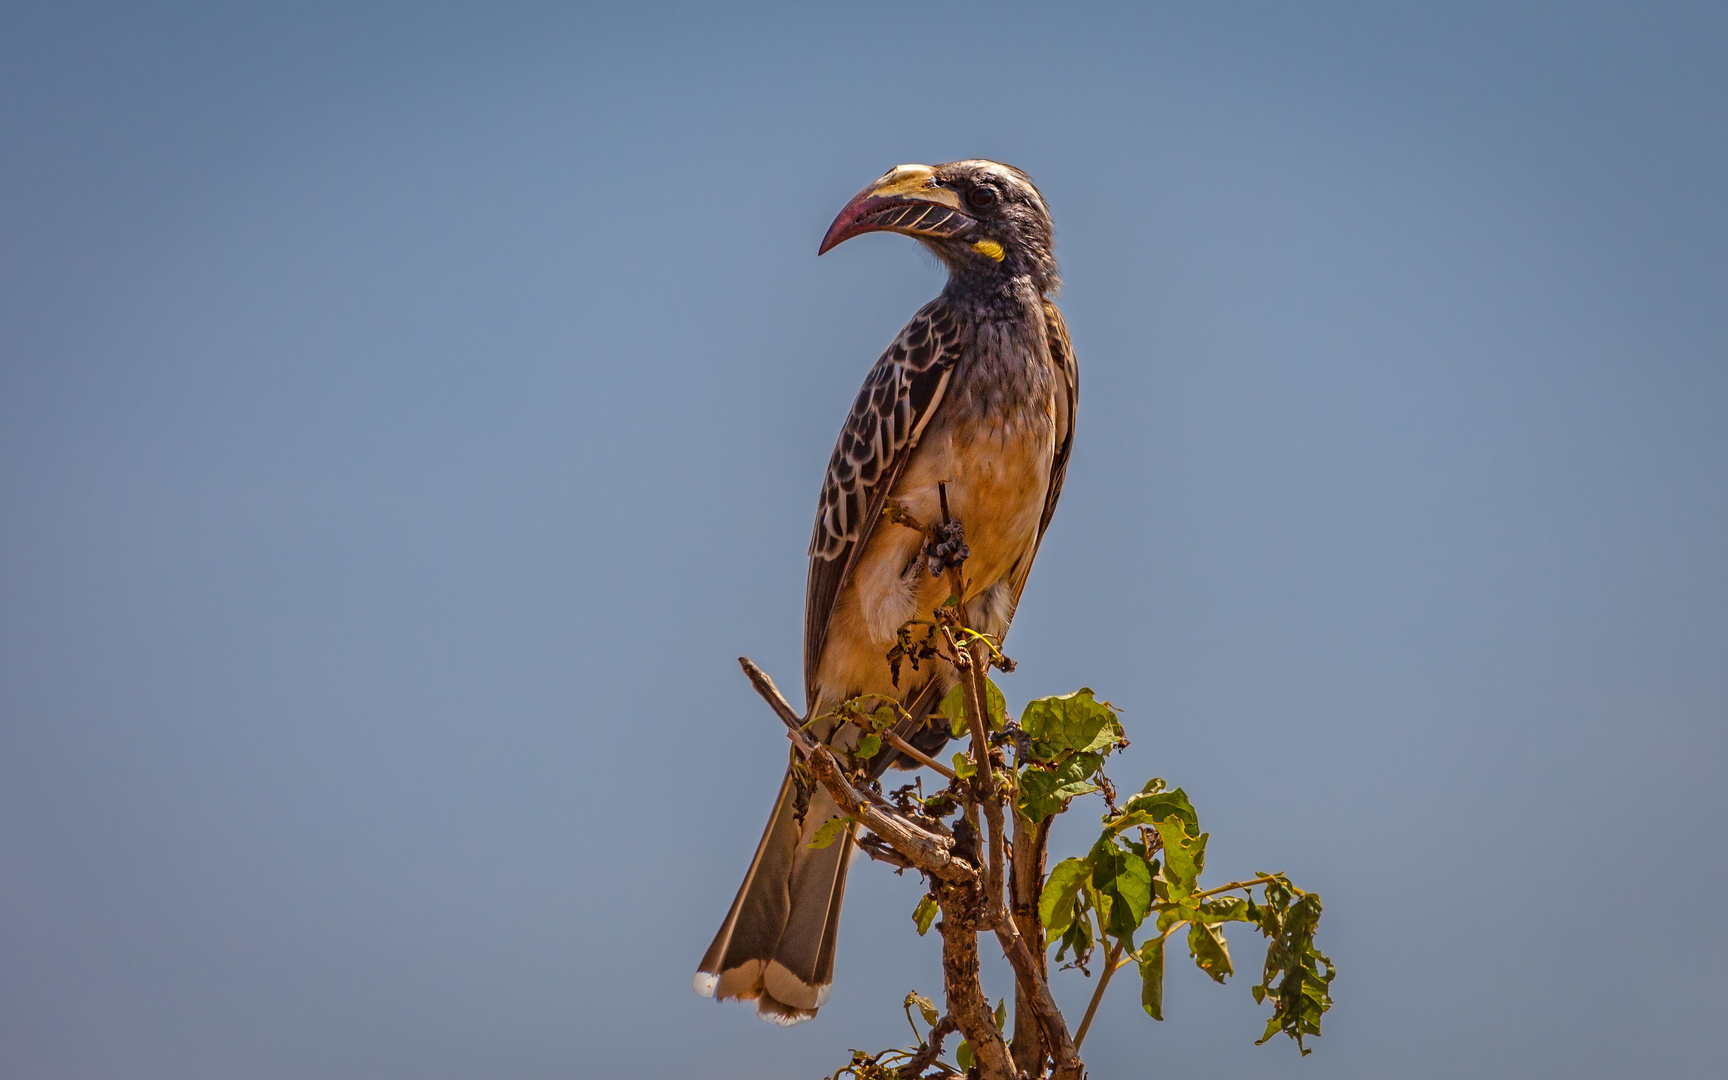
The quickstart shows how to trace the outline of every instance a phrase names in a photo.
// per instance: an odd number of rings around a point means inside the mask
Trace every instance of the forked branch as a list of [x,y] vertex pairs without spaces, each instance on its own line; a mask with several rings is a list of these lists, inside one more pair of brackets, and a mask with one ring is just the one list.
[[799,719],[766,672],[743,656],[738,661],[755,688],[787,727],[788,736],[818,782],[824,785],[841,809],[888,843],[914,867],[944,882],[965,883],[977,878],[977,870],[952,854],[953,840],[924,829],[891,808],[878,804],[870,793],[858,789],[851,783],[830,750],[805,732]]

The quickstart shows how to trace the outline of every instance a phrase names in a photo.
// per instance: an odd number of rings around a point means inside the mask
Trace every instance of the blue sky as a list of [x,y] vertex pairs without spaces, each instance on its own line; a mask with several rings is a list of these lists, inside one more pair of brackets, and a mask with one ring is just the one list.
[[[748,861],[784,762],[785,743],[734,667],[744,653],[796,686],[808,523],[832,438],[869,363],[942,276],[904,237],[864,236],[817,261],[816,243],[844,200],[894,163],[990,156],[1026,168],[1052,205],[1083,389],[1075,462],[1011,638],[1010,702],[1088,685],[1123,708],[1134,743],[1114,773],[1185,785],[1212,834],[1213,875],[1282,868],[1326,898],[1322,943],[1343,970],[1314,1056],[1252,1043],[1262,1021],[1245,988],[1173,974],[1162,1025],[1145,1019],[1129,986],[1108,1000],[1086,1048],[1097,1076],[1687,1076],[1711,1071],[1727,952],[1709,909],[1724,889],[1728,691],[1728,17],[1719,5],[757,6],[8,4],[0,16],[0,1073],[9,1078],[810,1077],[903,1036],[899,997],[940,985],[933,945],[910,932],[917,885],[865,863],[852,875],[833,1000],[817,1021],[786,1032],[690,994],[689,978]],[[1089,988],[1075,977],[1056,989],[1077,1010]]]

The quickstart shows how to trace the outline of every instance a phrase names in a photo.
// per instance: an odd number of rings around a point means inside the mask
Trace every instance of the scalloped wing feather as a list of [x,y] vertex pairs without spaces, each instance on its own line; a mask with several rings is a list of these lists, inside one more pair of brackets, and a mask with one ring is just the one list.
[[959,323],[939,297],[919,310],[885,351],[866,378],[841,431],[827,469],[812,536],[806,610],[805,679],[807,706],[814,704],[816,674],[836,598],[879,521],[884,504],[925,427],[940,406],[961,348]]

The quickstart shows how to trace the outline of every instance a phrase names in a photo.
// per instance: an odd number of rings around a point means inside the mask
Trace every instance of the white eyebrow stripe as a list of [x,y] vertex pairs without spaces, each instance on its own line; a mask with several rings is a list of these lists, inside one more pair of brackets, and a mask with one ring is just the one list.
[[971,159],[956,164],[975,167],[980,171],[987,173],[993,178],[1020,191],[1027,193],[1045,215],[1049,215],[1048,209],[1036,187],[1010,166],[987,159]]

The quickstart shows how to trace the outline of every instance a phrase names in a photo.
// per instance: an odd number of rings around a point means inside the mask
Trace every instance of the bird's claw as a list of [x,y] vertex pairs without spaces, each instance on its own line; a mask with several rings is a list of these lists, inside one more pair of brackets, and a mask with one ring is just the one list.
[[932,578],[941,578],[948,569],[960,566],[969,556],[961,522],[956,519],[950,519],[931,527],[930,536],[924,548]]

